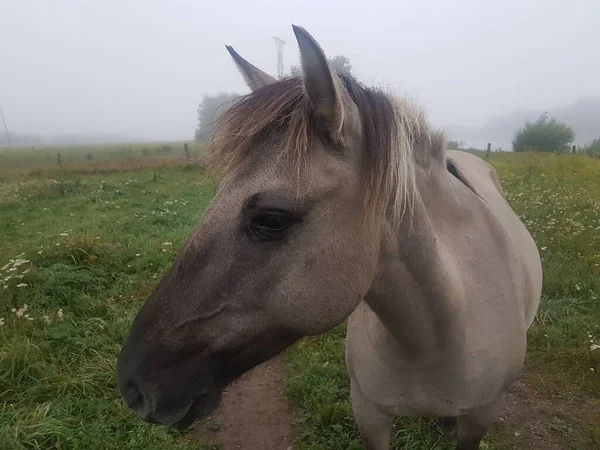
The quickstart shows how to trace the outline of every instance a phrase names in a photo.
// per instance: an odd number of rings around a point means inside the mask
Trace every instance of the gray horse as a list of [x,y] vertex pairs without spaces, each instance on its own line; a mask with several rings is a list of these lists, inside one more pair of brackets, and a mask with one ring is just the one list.
[[235,103],[219,120],[208,157],[213,169],[221,171],[222,179],[215,196],[177,258],[136,317],[118,360],[117,377],[125,403],[145,421],[185,428],[216,410],[223,389],[240,375],[276,355],[302,337],[324,333],[348,318],[346,353],[354,415],[367,450],[388,450],[393,417],[402,415],[435,417],[447,424],[457,420],[458,449],[477,449],[486,431],[498,417],[509,388],[522,370],[526,349],[526,333],[536,314],[543,282],[540,257],[532,237],[504,199],[495,170],[472,154],[446,151],[443,136],[431,130],[419,109],[406,101],[363,86],[351,77],[332,72],[319,45],[303,28],[293,26],[300,49],[303,77],[277,81],[227,47],[252,92]]

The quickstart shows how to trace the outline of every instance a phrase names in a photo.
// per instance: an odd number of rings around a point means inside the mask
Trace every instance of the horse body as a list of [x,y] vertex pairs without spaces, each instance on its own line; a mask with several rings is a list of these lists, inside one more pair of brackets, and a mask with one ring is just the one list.
[[214,198],[171,267],[137,315],[117,361],[117,376],[123,400],[144,420],[184,428],[211,413],[218,406],[222,390],[237,377],[279,353],[300,338],[326,332],[349,317],[346,353],[354,415],[367,450],[388,450],[393,416],[412,415],[458,418],[458,450],[477,449],[482,436],[497,417],[509,387],[522,369],[526,348],[526,333],[535,316],[540,296],[542,274],[539,254],[529,233],[504,200],[496,172],[479,158],[462,152],[446,152],[442,134],[430,131],[419,109],[378,90],[366,88],[351,77],[332,72],[318,43],[304,29],[293,27],[300,47],[303,77],[277,81],[228,49],[253,93],[241,99],[220,117],[208,160],[224,174]]
[[526,332],[534,317],[541,294],[541,266],[536,246],[528,232],[503,199],[494,169],[477,157],[461,152],[447,152],[472,189],[451,175],[441,164],[417,171],[418,196],[415,202],[413,222],[384,234],[377,274],[367,297],[349,317],[346,350],[346,361],[351,380],[353,409],[365,439],[375,449],[387,449],[393,416],[459,417],[459,433],[470,434],[473,420],[486,430],[497,414],[509,386],[518,377],[525,356]]

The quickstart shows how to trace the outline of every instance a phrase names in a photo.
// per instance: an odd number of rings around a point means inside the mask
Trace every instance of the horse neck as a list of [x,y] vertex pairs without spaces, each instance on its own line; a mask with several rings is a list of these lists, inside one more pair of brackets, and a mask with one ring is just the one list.
[[452,190],[449,185],[444,166],[416,170],[416,183],[417,187],[411,212],[404,217],[399,225],[386,224],[382,237],[377,272],[365,300],[407,356],[417,356],[436,350],[451,349],[460,344],[461,329],[460,323],[462,300],[460,293],[460,278],[451,255],[445,252],[440,243],[440,231],[433,219],[432,209],[443,207],[445,199]]

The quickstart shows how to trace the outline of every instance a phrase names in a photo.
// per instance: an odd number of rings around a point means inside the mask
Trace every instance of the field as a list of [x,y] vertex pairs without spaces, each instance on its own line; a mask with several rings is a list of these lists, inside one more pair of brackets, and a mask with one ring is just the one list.
[[[219,448],[200,444],[193,433],[178,433],[142,423],[123,406],[114,379],[115,359],[135,312],[167,268],[212,197],[216,180],[193,161],[203,148],[190,145],[189,162],[180,143],[136,146],[0,151],[0,449],[157,449]],[[486,437],[485,446],[491,449],[530,448],[539,449],[598,448],[600,442],[600,210],[600,160],[577,155],[499,154],[492,157],[512,206],[532,232],[542,253],[545,273],[544,294],[537,320],[530,331],[527,367],[509,402],[508,412]],[[343,360],[344,329],[342,325],[325,336],[304,340],[285,353],[286,370],[285,391],[295,410],[296,450],[361,449],[348,400],[348,383]],[[401,419],[394,428],[394,449],[452,449],[452,444],[430,420]],[[56,153],[61,153],[62,169],[57,166]]]

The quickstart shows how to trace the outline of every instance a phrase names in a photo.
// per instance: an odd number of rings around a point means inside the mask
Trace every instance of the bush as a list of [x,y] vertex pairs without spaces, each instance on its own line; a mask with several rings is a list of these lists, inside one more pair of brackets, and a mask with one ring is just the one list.
[[574,139],[574,132],[572,128],[560,122],[553,118],[549,119],[547,113],[543,113],[537,121],[533,122],[527,122],[524,127],[518,129],[512,142],[514,152],[522,152],[535,150],[544,152],[563,151],[568,150],[570,144]]
[[589,156],[600,158],[600,138],[596,138],[598,139],[593,140],[583,147],[583,152]]
[[164,153],[168,153],[172,152],[173,148],[169,145],[162,145],[162,146],[156,149],[155,152],[158,154]]

